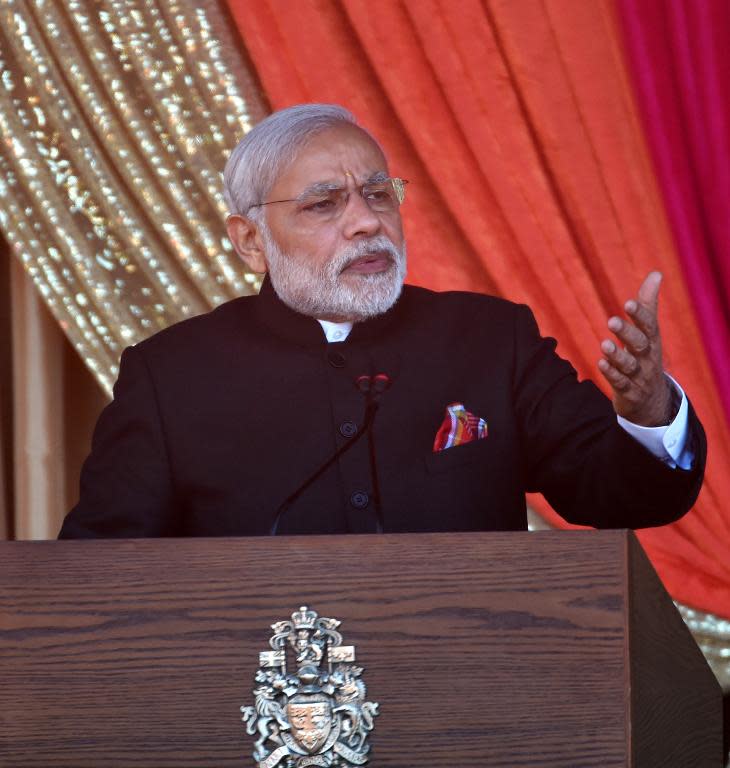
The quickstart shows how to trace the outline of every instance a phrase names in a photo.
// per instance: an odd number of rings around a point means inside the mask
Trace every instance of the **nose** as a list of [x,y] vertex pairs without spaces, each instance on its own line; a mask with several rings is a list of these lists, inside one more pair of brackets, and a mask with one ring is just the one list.
[[369,206],[357,189],[351,189],[346,206],[341,218],[343,234],[348,240],[363,236],[368,237],[379,234],[381,230],[381,221],[379,216],[371,210]]

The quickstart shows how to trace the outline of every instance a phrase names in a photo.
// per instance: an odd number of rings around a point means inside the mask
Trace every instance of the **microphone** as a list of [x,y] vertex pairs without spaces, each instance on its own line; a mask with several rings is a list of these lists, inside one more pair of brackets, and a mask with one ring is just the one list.
[[388,375],[383,373],[379,373],[372,377],[373,382],[372,386],[374,391],[377,395],[383,394],[391,385],[391,380]]
[[390,387],[391,381],[387,374],[379,373],[372,377],[370,388],[368,393],[373,410],[373,415],[367,430],[370,471],[373,494],[373,500],[376,516],[376,533],[384,533],[384,518],[382,510],[376,455],[374,434],[373,432],[374,418],[380,396]]
[[379,403],[379,398],[390,386],[390,378],[385,374],[381,373],[374,376],[364,375],[358,376],[355,381],[355,385],[366,399],[366,406],[362,427],[354,438],[339,448],[282,503],[277,510],[270,529],[270,535],[274,536],[278,534],[278,529],[282,519],[292,504],[328,469],[344,454],[348,451],[367,433],[368,437],[371,477],[373,485],[373,495],[377,519],[377,532],[383,533],[382,516],[382,511],[380,507],[380,497],[375,464],[375,450],[372,435],[372,427]]
[[355,382],[356,386],[362,394],[367,396],[370,392],[372,387],[373,381],[373,377],[366,375],[361,375],[356,378]]

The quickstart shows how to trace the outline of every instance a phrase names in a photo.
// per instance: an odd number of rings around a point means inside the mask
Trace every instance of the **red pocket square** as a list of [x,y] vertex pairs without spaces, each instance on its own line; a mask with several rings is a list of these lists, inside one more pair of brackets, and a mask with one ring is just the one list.
[[485,420],[476,416],[468,411],[462,403],[453,403],[447,406],[444,419],[435,437],[433,448],[434,453],[476,440],[486,438],[488,433],[487,424]]

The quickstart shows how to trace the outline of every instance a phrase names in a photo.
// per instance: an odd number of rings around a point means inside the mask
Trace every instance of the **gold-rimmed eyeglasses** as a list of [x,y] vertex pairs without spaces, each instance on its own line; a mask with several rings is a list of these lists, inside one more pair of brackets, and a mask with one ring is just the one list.
[[[345,210],[352,190],[335,184],[322,183],[314,185],[295,198],[262,202],[251,205],[249,209],[262,206],[283,203],[296,203],[298,213],[311,220],[326,221],[338,218]],[[376,213],[394,213],[404,201],[407,180],[395,177],[367,181],[354,189],[361,196],[371,210]]]

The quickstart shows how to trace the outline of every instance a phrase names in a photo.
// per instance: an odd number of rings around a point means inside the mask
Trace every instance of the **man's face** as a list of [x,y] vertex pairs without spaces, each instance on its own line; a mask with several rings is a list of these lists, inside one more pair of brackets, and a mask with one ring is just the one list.
[[326,320],[360,320],[386,311],[398,299],[405,274],[405,247],[399,210],[374,212],[357,191],[362,183],[388,176],[386,160],[377,145],[362,131],[354,126],[345,125],[316,134],[298,153],[295,159],[283,172],[268,193],[267,201],[298,199],[307,190],[327,185],[347,188],[350,193],[345,207],[338,217],[321,220],[305,211],[298,202],[286,202],[265,206],[266,224],[261,229],[272,284],[283,301],[300,312]]

